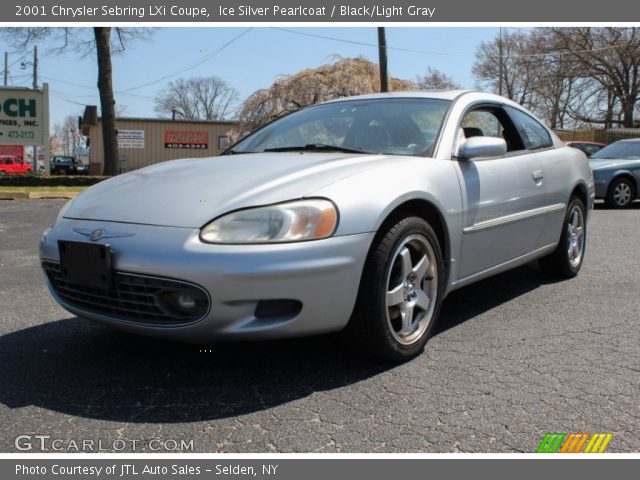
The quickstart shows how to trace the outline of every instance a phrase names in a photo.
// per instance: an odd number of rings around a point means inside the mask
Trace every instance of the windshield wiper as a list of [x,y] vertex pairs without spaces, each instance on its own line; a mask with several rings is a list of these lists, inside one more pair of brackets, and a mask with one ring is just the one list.
[[304,146],[293,146],[281,147],[269,148],[262,151],[267,152],[278,152],[301,151],[324,151],[328,152],[331,151],[349,153],[354,153],[365,154],[370,153],[363,150],[333,145],[324,144],[316,143],[308,144]]
[[234,155],[243,154],[258,153],[260,152],[246,151],[240,151],[232,149],[229,149],[225,151],[220,155]]

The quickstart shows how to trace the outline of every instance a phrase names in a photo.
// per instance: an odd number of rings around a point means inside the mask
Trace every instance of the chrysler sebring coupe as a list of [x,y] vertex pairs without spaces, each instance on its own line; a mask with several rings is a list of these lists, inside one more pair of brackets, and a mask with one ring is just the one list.
[[40,258],[52,296],[70,313],[137,333],[192,342],[293,337],[342,330],[378,356],[397,361],[413,357],[423,348],[437,320],[442,301],[449,292],[537,258],[544,272],[566,278],[576,276],[584,260],[588,213],[593,204],[594,188],[586,156],[566,145],[522,107],[499,96],[477,92],[453,91],[381,94],[345,98],[305,108],[256,130],[219,157],[170,161],[114,177],[84,191],[61,210],[54,225],[42,234]]

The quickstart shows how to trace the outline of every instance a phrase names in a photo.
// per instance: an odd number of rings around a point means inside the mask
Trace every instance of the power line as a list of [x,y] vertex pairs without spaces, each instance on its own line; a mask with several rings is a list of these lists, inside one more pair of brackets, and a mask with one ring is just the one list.
[[[542,53],[522,54],[510,55],[510,58],[529,58],[553,56],[571,55],[577,53],[596,52],[616,49],[624,45],[619,44],[605,47],[580,50],[548,52]],[[272,29],[298,35],[328,40],[345,43],[370,47],[378,49],[377,44],[358,41],[335,37],[305,32],[298,31],[280,27],[269,27]],[[445,52],[421,50],[399,47],[395,47],[387,45],[386,49],[409,53],[428,55],[462,57],[475,57],[475,54],[468,54]],[[498,55],[487,55],[486,58],[498,58]]]
[[[91,90],[94,90],[98,87],[94,86],[85,85],[76,83],[41,75],[41,78],[48,80],[52,82],[56,82],[80,88]],[[125,92],[121,92],[120,95],[122,95],[149,101],[155,101],[155,97],[132,93]],[[88,95],[76,95],[75,98],[94,98],[100,96],[97,94],[92,94]]]
[[[269,27],[272,29],[303,36],[322,39],[344,43],[370,47],[378,49],[378,44],[358,41],[335,37],[324,35],[298,31],[280,27]],[[412,53],[428,55],[447,56],[470,57],[474,55],[468,54],[434,51],[420,50],[397,47],[387,45],[387,49],[408,53]]]
[[65,97],[61,93],[56,91],[50,90],[50,92],[53,96],[69,103],[85,107],[86,106],[84,103],[76,102]]
[[67,81],[65,80],[57,79],[43,75],[40,75],[41,78],[51,81],[53,81],[81,88],[92,89],[92,90],[98,88],[95,86],[91,86],[79,84],[72,82]]
[[[158,79],[137,86],[113,92],[116,94],[125,95],[144,100],[155,101],[155,97],[146,96],[129,92],[149,86],[150,86],[172,77],[192,70],[213,58],[236,41],[251,31],[254,27],[250,27],[245,30],[224,44],[219,48],[204,58],[180,70],[164,76]],[[44,76],[40,76],[51,81],[55,81],[80,88],[94,89],[95,87],[76,83]],[[78,102],[73,102],[67,99],[63,99],[70,102],[78,104]]]
[[[29,51],[25,53],[20,57],[16,60],[9,64],[6,68],[6,70],[10,70],[11,68],[12,67],[17,64],[23,60],[29,55],[31,55],[32,52]],[[4,75],[5,68],[2,69],[2,74]],[[19,77],[17,76],[13,77],[15,78]]]
[[208,55],[203,59],[190,66],[170,74],[164,76],[156,80],[150,82],[126,89],[115,92],[116,93],[126,93],[135,90],[153,85],[174,76],[179,75],[194,69],[204,63],[210,60],[237,40],[251,31],[254,27],[250,27],[224,44],[215,51]]
[[[358,41],[311,33],[298,31],[280,27],[269,27],[272,29],[298,35],[316,38],[357,45],[378,48],[377,44]],[[473,55],[442,52],[410,49],[399,47],[386,46],[387,50],[394,50],[409,53],[413,53],[429,55],[450,56],[468,57]]]
[[20,57],[16,60],[10,64],[9,64],[8,68],[10,68],[23,60],[27,57],[27,56],[32,54],[32,52],[26,52]]

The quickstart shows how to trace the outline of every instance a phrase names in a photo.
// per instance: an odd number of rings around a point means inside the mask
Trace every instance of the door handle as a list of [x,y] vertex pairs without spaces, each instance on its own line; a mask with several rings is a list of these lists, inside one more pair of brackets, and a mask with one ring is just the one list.
[[542,170],[535,170],[537,171],[533,171],[532,174],[533,180],[537,183],[542,181],[544,177],[544,171]]

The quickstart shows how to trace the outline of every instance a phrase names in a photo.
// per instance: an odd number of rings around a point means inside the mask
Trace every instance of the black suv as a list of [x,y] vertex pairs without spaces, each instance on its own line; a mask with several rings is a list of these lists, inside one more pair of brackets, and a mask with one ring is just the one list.
[[75,157],[69,156],[56,156],[51,158],[51,174],[63,174],[70,175],[78,173],[78,168],[80,164],[76,161]]

